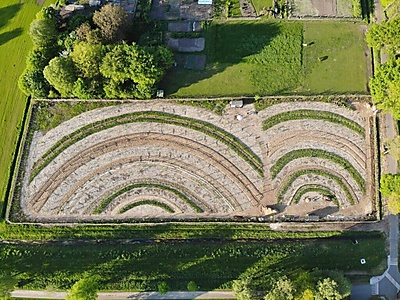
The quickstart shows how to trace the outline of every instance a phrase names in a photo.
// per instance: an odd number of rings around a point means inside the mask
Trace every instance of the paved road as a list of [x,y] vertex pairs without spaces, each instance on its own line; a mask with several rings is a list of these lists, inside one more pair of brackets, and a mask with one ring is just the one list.
[[[157,292],[126,292],[104,293],[98,293],[98,300],[113,300],[136,299],[159,299],[157,300],[166,299],[236,299],[231,291],[201,291],[195,292],[173,291],[165,294],[161,294]],[[16,290],[12,292],[12,297],[19,298],[53,299],[65,299],[67,292],[51,292],[43,291],[21,290]]]

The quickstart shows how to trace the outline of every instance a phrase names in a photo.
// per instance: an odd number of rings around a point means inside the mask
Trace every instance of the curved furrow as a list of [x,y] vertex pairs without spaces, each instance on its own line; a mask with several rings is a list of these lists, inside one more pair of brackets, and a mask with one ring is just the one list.
[[313,174],[317,174],[324,173],[320,175],[330,178],[335,181],[341,185],[345,189],[345,193],[348,194],[348,199],[351,204],[353,204],[360,201],[356,195],[353,189],[342,175],[334,170],[325,168],[318,165],[306,165],[308,166],[298,167],[297,169],[289,171],[277,189],[278,193],[278,203],[281,199],[282,195],[284,195],[291,184],[298,176],[304,175],[308,173]]
[[253,204],[257,205],[261,196],[261,194],[254,185],[240,170],[224,157],[212,149],[194,141],[181,138],[176,136],[165,134],[150,134],[136,134],[123,136],[99,143],[86,149],[79,154],[73,157],[50,176],[50,177],[32,199],[32,205],[35,211],[38,212],[51,194],[64,179],[81,165],[95,157],[114,150],[121,148],[131,147],[137,145],[149,143],[154,145],[164,145],[170,147],[183,147],[193,154],[201,157],[210,163],[214,164],[221,172],[225,174],[243,190],[247,197]]

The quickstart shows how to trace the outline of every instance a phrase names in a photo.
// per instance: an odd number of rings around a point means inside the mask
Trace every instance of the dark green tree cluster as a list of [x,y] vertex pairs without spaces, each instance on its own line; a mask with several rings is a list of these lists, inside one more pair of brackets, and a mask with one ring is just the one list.
[[[278,278],[268,290],[264,297],[265,300],[291,300],[295,299],[304,300],[339,300],[344,299],[350,295],[351,291],[351,283],[341,272],[332,270],[326,271],[316,270],[311,273],[303,272],[294,280],[291,279],[285,276]],[[248,300],[256,298],[256,294],[257,294],[252,285],[252,280],[249,278],[243,278],[245,279],[235,280],[232,287],[237,299]]]
[[172,66],[173,61],[172,52],[162,46],[140,46],[126,38],[129,34],[129,23],[125,10],[118,6],[106,5],[89,17],[84,15],[76,15],[69,20],[66,26],[62,26],[58,11],[52,8],[46,8],[41,11],[31,25],[30,33],[34,46],[27,59],[27,66],[19,81],[21,90],[35,98],[48,97],[91,99],[100,98],[121,99],[125,98],[144,99],[150,98],[154,95],[157,84],[164,74],[166,70]]
[[382,109],[383,111],[392,113],[396,119],[400,119],[400,60],[395,56],[400,48],[400,18],[396,18],[380,24],[373,24],[367,33],[366,39],[370,47],[372,47],[377,52],[383,51],[387,54],[388,58],[387,62],[378,66],[373,77],[370,81],[370,87],[371,93],[378,108]]

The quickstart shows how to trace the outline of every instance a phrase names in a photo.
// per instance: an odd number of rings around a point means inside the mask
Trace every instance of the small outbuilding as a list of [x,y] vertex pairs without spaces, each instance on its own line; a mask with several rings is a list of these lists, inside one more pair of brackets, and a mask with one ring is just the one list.
[[243,100],[233,100],[230,102],[230,106],[233,108],[242,108],[243,106]]

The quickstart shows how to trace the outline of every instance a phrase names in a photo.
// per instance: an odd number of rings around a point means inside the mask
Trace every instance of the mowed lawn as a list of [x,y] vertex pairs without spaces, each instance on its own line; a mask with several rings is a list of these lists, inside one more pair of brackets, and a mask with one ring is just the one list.
[[[304,22],[304,43],[312,44],[303,48],[304,66],[305,77],[304,80],[304,85],[301,91],[305,93],[315,94],[322,93],[365,93],[367,85],[367,61],[365,53],[368,51],[362,30],[365,25],[351,23],[337,22]],[[317,59],[322,58],[323,62]]]
[[[366,45],[364,41],[363,25],[346,22],[334,22],[266,21],[241,21],[215,22],[206,31],[206,51],[207,63],[206,70],[202,71],[185,70],[177,68],[168,74],[162,84],[168,96],[175,97],[224,96],[243,96],[289,94],[319,94],[366,93],[367,79],[367,60],[365,56]],[[303,42],[311,45],[302,46]]]
[[36,5],[36,0],[1,0],[0,3],[0,134],[0,212],[2,211],[6,187],[8,182],[9,172],[24,111],[26,103],[26,97],[18,88],[18,78],[25,66],[25,58],[32,45],[28,33],[29,25],[42,6]]
[[274,94],[287,92],[298,86],[301,82],[301,58],[302,24],[298,22],[245,21],[232,21],[228,22],[214,22],[206,31],[206,48],[207,66],[205,71],[193,71],[177,69],[168,74],[162,85],[168,95],[179,97],[210,96],[223,96],[230,95],[234,96],[262,94]]

